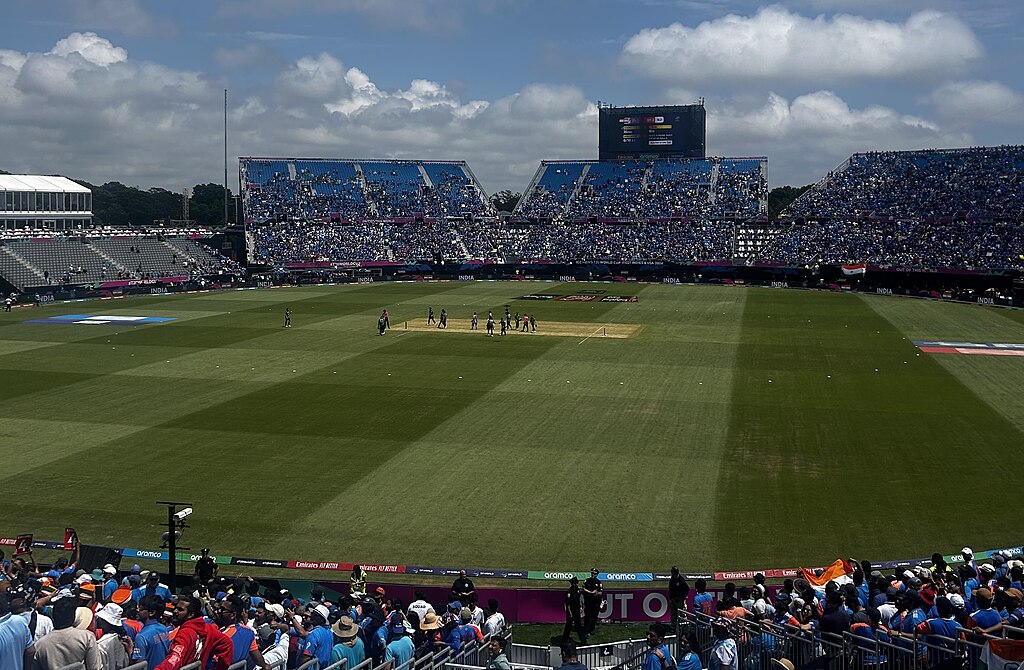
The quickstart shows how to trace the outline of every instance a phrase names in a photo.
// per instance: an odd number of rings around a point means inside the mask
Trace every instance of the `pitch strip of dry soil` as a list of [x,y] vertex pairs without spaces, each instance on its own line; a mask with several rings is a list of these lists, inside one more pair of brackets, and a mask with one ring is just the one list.
[[[640,329],[641,325],[612,323],[606,324],[563,322],[546,322],[538,324],[538,331],[529,333],[509,329],[508,336],[544,336],[594,338],[604,337],[621,339],[634,337]],[[470,321],[456,321],[450,319],[446,329],[437,328],[434,324],[403,322],[393,326],[391,331],[398,332],[405,331],[486,335],[485,323],[481,323],[478,331],[470,330]],[[500,328],[496,324],[494,336],[499,336]]]

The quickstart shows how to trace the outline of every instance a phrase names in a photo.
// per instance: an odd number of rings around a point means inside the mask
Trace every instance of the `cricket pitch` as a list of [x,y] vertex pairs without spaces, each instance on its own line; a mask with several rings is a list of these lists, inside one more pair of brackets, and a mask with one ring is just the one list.
[[[509,330],[507,336],[542,336],[596,338],[608,337],[622,339],[635,337],[642,326],[635,324],[610,323],[606,324],[562,322],[546,322],[538,324],[537,332]],[[406,331],[486,335],[486,328],[482,322],[477,330],[470,330],[470,320],[457,320],[449,319],[447,329],[437,328],[436,324],[427,324],[423,322],[404,322],[393,326],[392,330],[399,332]],[[499,336],[500,328],[495,326],[495,336]]]

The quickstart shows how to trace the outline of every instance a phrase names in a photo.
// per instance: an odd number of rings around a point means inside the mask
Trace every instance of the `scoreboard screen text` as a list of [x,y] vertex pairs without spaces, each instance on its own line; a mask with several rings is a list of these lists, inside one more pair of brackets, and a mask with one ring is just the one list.
[[705,158],[706,115],[703,105],[611,108],[601,108],[599,120],[599,159],[618,159],[672,157]]

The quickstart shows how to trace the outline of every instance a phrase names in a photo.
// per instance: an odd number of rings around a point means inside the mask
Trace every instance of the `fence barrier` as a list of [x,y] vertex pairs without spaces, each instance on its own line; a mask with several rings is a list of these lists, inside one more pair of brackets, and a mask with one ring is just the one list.
[[[965,630],[959,638],[872,629],[862,635],[847,631],[839,635],[761,621],[735,620],[736,632],[733,637],[737,650],[737,670],[778,670],[773,661],[787,658],[797,670],[981,670],[982,652],[987,639],[1006,637],[1024,640],[1024,629],[1005,626],[997,635],[981,636]],[[715,618],[702,614],[680,610],[676,633],[680,639],[692,637],[697,641],[695,651],[700,656],[703,667],[707,667],[711,652],[716,642],[711,625]],[[623,667],[629,670],[639,668],[643,657],[631,658]]]

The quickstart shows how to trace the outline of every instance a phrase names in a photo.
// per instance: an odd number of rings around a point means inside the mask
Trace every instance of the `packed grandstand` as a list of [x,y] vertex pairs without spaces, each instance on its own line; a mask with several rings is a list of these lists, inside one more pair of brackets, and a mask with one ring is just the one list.
[[[275,265],[331,261],[432,261],[440,259],[504,262],[566,261],[647,262],[735,262],[792,265],[863,263],[881,267],[990,269],[1022,269],[1024,248],[1024,146],[855,154],[790,206],[775,224],[767,220],[768,161],[765,157],[607,161],[543,161],[511,216],[496,216],[465,163],[242,158],[243,201],[253,261]],[[750,250],[740,243],[745,229],[768,229],[762,242]]]
[[[497,213],[468,165],[462,161],[437,161],[240,158],[241,195],[249,264],[279,268],[337,262],[415,263],[462,262],[505,263],[653,263],[794,266],[861,264],[881,268],[984,271],[1024,270],[1024,146],[1002,146],[944,150],[856,153],[789,205],[775,221],[767,219],[768,158],[762,157],[598,161],[543,161],[512,213]],[[0,240],[0,276],[17,288],[241,273],[239,264],[200,242],[211,231],[114,231],[97,228],[51,231],[6,228]]]

